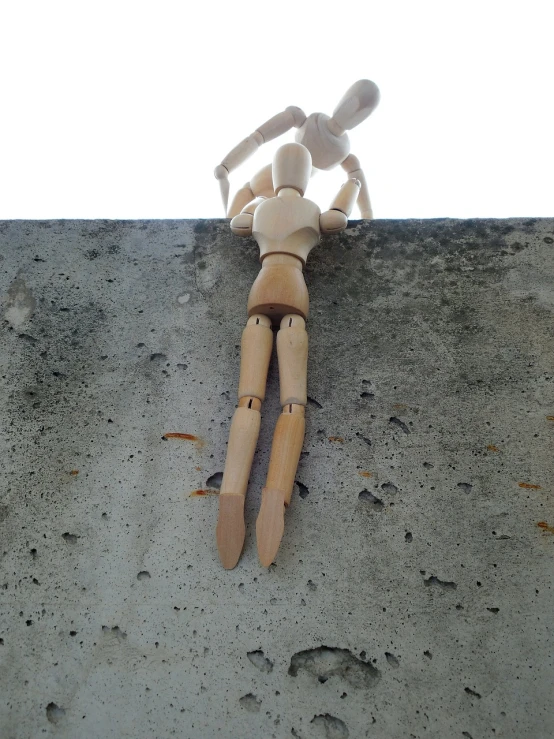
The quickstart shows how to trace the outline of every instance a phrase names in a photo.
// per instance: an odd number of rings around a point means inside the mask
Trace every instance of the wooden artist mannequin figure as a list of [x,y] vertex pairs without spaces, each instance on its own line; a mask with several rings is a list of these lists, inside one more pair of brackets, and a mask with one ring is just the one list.
[[321,112],[306,116],[300,108],[292,106],[267,121],[234,148],[216,168],[214,173],[219,182],[224,207],[227,215],[232,218],[241,212],[245,206],[257,197],[271,198],[275,195],[272,178],[272,165],[268,165],[261,170],[235,194],[228,212],[229,185],[228,174],[239,166],[264,143],[278,137],[294,127],[298,129],[294,140],[307,148],[312,158],[313,172],[320,170],[329,170],[339,165],[346,171],[348,178],[358,179],[361,185],[357,200],[362,219],[372,219],[372,212],[366,180],[357,157],[350,153],[350,142],[346,132],[361,123],[373,112],[379,101],[379,90],[373,81],[363,79],[351,86],[337,105],[331,118]]
[[234,234],[249,236],[253,235],[260,247],[261,270],[251,289],[248,301],[248,321],[242,337],[238,406],[233,416],[219,501],[219,514],[216,535],[220,558],[225,569],[234,568],[240,556],[245,538],[244,501],[260,427],[260,408],[265,396],[266,381],[273,341],[272,325],[278,327],[277,344],[282,412],[277,422],[272,444],[269,468],[256,527],[259,558],[264,566],[270,566],[277,552],[284,530],[284,512],[290,501],[304,437],[305,422],[304,413],[307,400],[307,362],[308,340],[305,328],[309,299],[302,271],[310,251],[319,241],[321,233],[335,233],[345,228],[361,186],[357,179],[350,179],[344,184],[329,210],[322,214],[315,203],[303,197],[311,173],[312,163],[309,151],[300,144],[291,143],[283,146],[276,153],[273,164],[273,185],[276,197],[259,198],[248,204],[230,223]]

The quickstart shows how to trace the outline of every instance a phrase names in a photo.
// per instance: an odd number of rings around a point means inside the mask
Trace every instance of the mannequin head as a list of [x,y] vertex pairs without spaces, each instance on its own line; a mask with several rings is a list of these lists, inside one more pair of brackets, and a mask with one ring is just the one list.
[[358,81],[352,85],[341,99],[333,112],[333,115],[330,121],[331,125],[331,129],[350,130],[365,120],[373,111],[378,106],[380,95],[379,90],[376,84],[369,80],[364,79]]

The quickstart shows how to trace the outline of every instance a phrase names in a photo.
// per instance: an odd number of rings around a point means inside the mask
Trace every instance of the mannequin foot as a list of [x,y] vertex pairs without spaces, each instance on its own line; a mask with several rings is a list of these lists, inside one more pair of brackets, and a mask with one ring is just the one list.
[[259,558],[264,567],[269,567],[275,558],[284,532],[284,516],[285,508],[284,495],[282,491],[264,488],[262,494],[262,502],[256,525],[257,543]]
[[219,516],[216,531],[216,538],[219,555],[222,564],[225,569],[234,569],[240,557],[243,548],[245,536],[244,511],[244,496],[231,494],[220,494],[219,501]]

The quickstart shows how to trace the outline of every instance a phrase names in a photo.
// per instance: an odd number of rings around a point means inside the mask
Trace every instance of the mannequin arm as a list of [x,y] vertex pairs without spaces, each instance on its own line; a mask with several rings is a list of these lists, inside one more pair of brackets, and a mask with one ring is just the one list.
[[349,216],[360,192],[361,184],[359,180],[355,179],[349,179],[341,188],[331,205],[329,210],[321,214],[320,219],[320,227],[322,233],[336,233],[345,229],[347,225]]
[[232,149],[215,169],[214,174],[220,185],[220,189],[226,213],[229,191],[228,174],[247,160],[263,144],[285,133],[293,127],[300,127],[304,122],[306,117],[302,110],[294,106],[290,106],[284,111],[274,116],[259,127],[249,136]]
[[373,219],[373,215],[369,195],[368,189],[364,173],[360,166],[359,159],[351,154],[342,162],[341,166],[347,173],[349,177],[358,179],[361,183],[361,187],[358,198],[358,204],[362,219]]

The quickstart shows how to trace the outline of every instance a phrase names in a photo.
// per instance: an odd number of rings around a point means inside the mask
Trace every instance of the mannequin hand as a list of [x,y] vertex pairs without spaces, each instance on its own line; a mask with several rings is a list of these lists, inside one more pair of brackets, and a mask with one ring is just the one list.
[[338,210],[330,210],[323,212],[320,216],[320,227],[322,233],[336,233],[346,229],[349,220],[345,214]]
[[251,236],[252,234],[253,215],[246,213],[240,213],[231,220],[230,226],[233,233],[240,236]]

